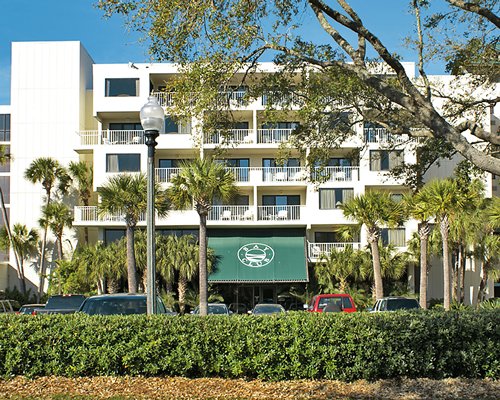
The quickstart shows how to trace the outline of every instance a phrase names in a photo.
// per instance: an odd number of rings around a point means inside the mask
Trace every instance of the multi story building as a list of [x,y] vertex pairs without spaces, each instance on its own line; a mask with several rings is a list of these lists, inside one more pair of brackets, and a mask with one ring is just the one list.
[[[318,185],[305,178],[315,171],[305,165],[298,153],[292,153],[284,165],[277,162],[278,146],[288,139],[295,126],[301,122],[292,110],[283,121],[268,124],[264,117],[266,95],[248,103],[240,101],[245,91],[241,89],[226,93],[236,123],[229,133],[206,134],[192,121],[177,124],[166,116],[165,131],[158,135],[155,162],[155,179],[167,187],[183,160],[214,155],[217,147],[226,146],[225,163],[234,174],[240,194],[233,204],[215,204],[208,218],[209,244],[219,258],[217,269],[209,277],[210,282],[219,284],[227,301],[253,303],[269,299],[276,301],[278,295],[294,285],[305,285],[310,280],[308,267],[319,261],[320,255],[350,245],[358,249],[367,245],[364,230],[353,242],[345,243],[337,232],[339,228],[357,224],[345,217],[339,207],[344,201],[373,189],[385,190],[398,199],[408,188],[389,174],[389,170],[403,161],[415,162],[415,143],[406,138],[392,137],[384,129],[366,124],[357,126],[357,135],[331,152],[328,165],[322,172],[326,180]],[[42,188],[23,179],[24,172],[31,162],[38,157],[55,157],[65,166],[71,161],[83,160],[94,168],[94,191],[117,173],[146,172],[147,151],[138,112],[151,94],[167,109],[172,98],[164,91],[165,83],[179,72],[173,64],[95,64],[79,42],[27,42],[12,44],[12,74],[10,110],[12,131],[11,146],[13,161],[11,166],[10,209],[11,223],[20,222],[36,228],[43,200]],[[83,207],[74,203],[74,227],[88,227],[91,242],[101,241],[108,242],[124,234],[125,224],[120,215],[98,216],[96,206]],[[199,219],[195,210],[170,212],[166,218],[157,219],[156,228],[163,233],[197,233]],[[382,239],[404,250],[407,241],[416,228],[416,221],[410,221],[397,228],[383,230]],[[12,285],[14,273],[4,272],[13,269],[5,264],[0,279],[0,286]],[[79,239],[76,230],[67,230],[65,239],[75,247]],[[409,286],[414,288],[417,272],[412,266],[408,272]],[[431,286],[429,297],[441,297],[441,285]],[[261,64],[261,74],[272,73],[272,65]],[[409,75],[413,78],[413,63],[405,63]],[[31,281],[36,282],[36,267],[31,270]],[[139,227],[145,227],[145,221],[139,221]]]

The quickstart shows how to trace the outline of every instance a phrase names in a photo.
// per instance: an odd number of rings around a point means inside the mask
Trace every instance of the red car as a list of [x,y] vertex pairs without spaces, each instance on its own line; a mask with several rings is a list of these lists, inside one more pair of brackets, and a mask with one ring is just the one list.
[[346,312],[357,312],[356,307],[352,298],[349,294],[320,294],[314,296],[309,303],[306,310],[310,312],[337,312],[341,311]]

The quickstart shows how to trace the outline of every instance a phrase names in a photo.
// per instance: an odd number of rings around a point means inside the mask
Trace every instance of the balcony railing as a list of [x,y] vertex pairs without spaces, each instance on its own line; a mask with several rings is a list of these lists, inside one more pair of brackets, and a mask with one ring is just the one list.
[[254,220],[254,215],[252,211],[249,206],[222,205],[213,206],[208,215],[207,220],[210,221],[250,221]]
[[248,129],[230,129],[226,131],[220,130],[215,133],[211,134],[204,134],[204,144],[247,144],[252,143],[252,130]]
[[292,129],[258,129],[257,136],[257,143],[280,143],[288,141],[291,135]]
[[365,139],[367,143],[403,143],[407,142],[411,139],[406,135],[395,135],[387,132],[386,128],[364,128],[364,133]]
[[284,206],[258,206],[258,212],[257,216],[258,220],[268,220],[281,221],[300,220],[301,206],[297,205],[288,205]]
[[172,167],[174,168],[156,168],[155,171],[155,178],[156,182],[164,183],[171,182],[172,178],[173,178],[178,175],[181,169],[182,168],[176,167]]
[[152,92],[151,95],[155,97],[160,105],[160,106],[165,107],[169,107],[173,105],[173,92]]
[[[74,223],[83,222],[96,222],[100,221],[105,222],[121,222],[126,223],[123,215],[114,214],[109,214],[99,215],[97,206],[76,206],[74,209]],[[145,213],[140,215],[139,221],[145,221]]]
[[144,144],[144,130],[105,130],[101,131],[93,130],[79,131],[80,141],[80,145],[98,145],[105,144],[109,145],[126,144]]
[[320,180],[328,182],[342,182],[359,181],[359,166],[327,166],[322,169],[318,169],[312,173],[312,177],[317,180]]
[[358,250],[361,248],[361,244],[358,242],[346,242],[328,243],[324,243],[308,242],[308,254],[309,258],[314,259],[328,258],[333,250],[340,251],[344,250],[347,247],[351,247],[356,250]]
[[262,180],[265,182],[290,182],[303,181],[307,179],[307,172],[306,168],[302,167],[264,167],[258,169],[262,170]]

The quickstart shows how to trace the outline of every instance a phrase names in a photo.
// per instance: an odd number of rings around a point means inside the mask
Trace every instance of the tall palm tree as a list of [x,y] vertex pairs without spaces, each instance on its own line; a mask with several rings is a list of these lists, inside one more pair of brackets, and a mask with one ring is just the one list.
[[[24,176],[26,179],[34,184],[41,183],[43,188],[45,191],[46,198],[45,207],[51,202],[53,190],[57,186],[59,190],[63,193],[67,192],[67,187],[69,180],[69,176],[65,168],[55,159],[48,157],[42,157],[34,160],[26,170]],[[41,248],[40,263],[40,277],[38,299],[39,301],[43,292],[44,282],[46,272],[45,257],[47,237],[48,226],[44,226]]]
[[[100,195],[100,202],[98,206],[98,212],[100,216],[118,215],[123,216],[126,226],[127,271],[128,281],[128,289],[129,293],[137,293],[137,272],[136,268],[134,244],[135,238],[135,229],[142,216],[146,212],[147,206],[147,180],[145,174],[120,174],[110,178],[106,184],[101,187],[98,191]],[[157,184],[155,187],[155,204],[156,214],[161,217],[167,214],[169,207],[165,192]]]
[[428,259],[428,249],[430,230],[431,232],[429,222],[432,217],[432,213],[428,205],[428,202],[426,198],[427,192],[423,191],[419,191],[412,195],[404,197],[404,205],[406,206],[408,214],[418,221],[418,234],[420,246],[420,265],[419,302],[422,309],[427,309],[427,299],[428,277],[429,270]]
[[71,210],[63,202],[52,202],[42,208],[42,216],[39,221],[41,227],[48,226],[56,238],[56,242],[57,246],[59,259],[63,261],[64,257],[63,254],[62,239],[64,228],[72,226],[73,218]]
[[34,229],[28,229],[25,224],[15,223],[10,236],[7,232],[7,227],[4,227],[0,233],[0,242],[3,248],[12,248],[19,260],[18,271],[18,276],[21,286],[21,290],[24,295],[26,294],[26,284],[24,268],[24,262],[37,251],[37,245],[39,238],[38,232]]
[[200,219],[199,236],[199,267],[200,315],[207,315],[208,285],[207,260],[207,216],[212,207],[213,202],[217,199],[227,202],[231,200],[237,193],[237,188],[235,184],[234,175],[221,164],[211,159],[196,159],[191,162],[184,163],[181,167],[180,173],[172,179],[172,186],[168,189],[169,193],[169,197],[174,205],[178,208],[184,209],[193,206],[193,202]]
[[365,226],[367,233],[367,237],[370,247],[372,256],[375,293],[376,300],[383,297],[383,283],[381,269],[379,247],[380,230],[381,226],[395,226],[402,222],[404,211],[401,204],[392,200],[388,192],[371,191],[361,195],[357,196],[340,206],[346,217],[352,219]]
[[[92,166],[87,165],[84,161],[75,162],[71,161],[68,167],[69,174],[73,183],[76,187],[80,201],[85,206],[89,206],[92,194],[93,182],[93,170]],[[89,241],[88,231],[88,227],[86,225],[84,228],[84,239],[86,245]]]
[[456,181],[451,179],[434,180],[426,184],[422,189],[423,195],[425,197],[429,211],[431,212],[439,226],[442,240],[442,250],[444,281],[443,296],[444,294],[444,308],[449,311],[451,307],[451,261],[449,251],[449,237],[450,223],[463,209],[466,199],[464,195],[459,191]]

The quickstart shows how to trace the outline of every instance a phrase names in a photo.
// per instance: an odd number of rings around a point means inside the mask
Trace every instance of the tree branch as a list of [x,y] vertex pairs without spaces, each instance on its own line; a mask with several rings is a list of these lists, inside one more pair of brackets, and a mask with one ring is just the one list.
[[460,0],[447,0],[449,4],[450,4],[465,11],[471,12],[480,15],[484,17],[492,23],[498,28],[500,28],[500,19],[498,16],[488,9],[480,6],[477,3],[467,2]]

